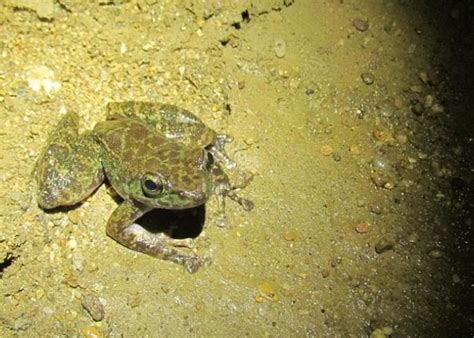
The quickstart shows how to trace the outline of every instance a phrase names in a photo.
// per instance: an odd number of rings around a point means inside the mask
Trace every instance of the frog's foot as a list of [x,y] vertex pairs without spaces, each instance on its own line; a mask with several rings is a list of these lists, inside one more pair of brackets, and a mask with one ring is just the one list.
[[254,208],[254,204],[251,200],[242,198],[243,197],[238,196],[234,190],[232,190],[228,192],[227,195],[230,199],[242,206],[242,207],[245,211],[249,211],[253,209]]
[[136,251],[138,251],[160,259],[168,260],[178,264],[183,265],[188,272],[193,273],[197,271],[199,267],[209,265],[210,261],[209,257],[201,257],[195,254],[194,250],[196,247],[196,240],[191,238],[183,239],[174,239],[169,237],[162,233],[155,234],[148,231],[139,225],[135,223],[126,229],[126,233],[130,234],[134,239],[132,244],[127,246]]

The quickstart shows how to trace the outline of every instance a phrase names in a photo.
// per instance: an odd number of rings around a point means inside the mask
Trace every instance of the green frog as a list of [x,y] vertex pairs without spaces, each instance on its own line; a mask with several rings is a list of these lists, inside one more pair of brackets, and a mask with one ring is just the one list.
[[224,198],[228,197],[237,202],[246,210],[253,209],[253,202],[237,196],[223,168],[234,169],[236,164],[225,154],[224,145],[232,140],[226,135],[218,134],[190,112],[172,105],[147,102],[112,102],[107,105],[107,119],[99,123],[91,130],[79,134],[78,128],[79,116],[73,112],[68,112],[49,136],[47,145],[41,154],[36,165],[36,177],[38,185],[37,201],[41,209],[53,209],[58,207],[75,205],[88,197],[107,179],[111,186],[123,200],[108,219],[106,231],[109,236],[121,244],[133,250],[184,265],[187,271],[194,272],[205,262],[203,258],[182,251],[182,246],[187,246],[188,242],[149,232],[134,221],[154,208],[171,209],[184,209],[203,205],[214,192],[218,196],[221,214],[224,215]]

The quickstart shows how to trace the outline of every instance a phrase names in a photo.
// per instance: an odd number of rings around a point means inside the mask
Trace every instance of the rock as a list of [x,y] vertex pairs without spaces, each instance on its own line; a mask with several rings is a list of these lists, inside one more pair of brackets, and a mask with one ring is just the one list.
[[360,223],[356,224],[355,228],[356,232],[361,233],[367,233],[369,229],[369,224],[366,222],[362,222],[364,223]]
[[284,240],[289,241],[295,241],[296,237],[296,232],[291,230],[289,230],[285,232],[283,236]]
[[94,321],[102,321],[104,317],[105,313],[103,304],[102,303],[98,297],[94,294],[89,294],[83,295],[81,302],[81,304],[85,310],[89,313]]
[[436,114],[441,113],[445,112],[444,111],[444,107],[441,105],[437,103],[436,103],[432,105],[431,110],[432,112]]
[[341,161],[342,158],[340,154],[338,153],[333,153],[332,156],[333,160],[337,162]]
[[325,156],[329,156],[330,155],[334,152],[333,148],[329,145],[323,145],[320,149],[320,153]]
[[414,114],[418,116],[422,115],[424,110],[424,109],[423,105],[419,102],[418,102],[414,105],[413,105],[411,109]]
[[442,251],[438,249],[434,249],[429,252],[429,256],[432,258],[438,259],[444,256],[444,255],[443,251]]
[[429,78],[427,74],[427,73],[424,72],[420,72],[418,75],[423,84],[428,84],[429,80]]
[[379,240],[375,245],[375,250],[377,254],[380,254],[390,250],[393,250],[394,244],[392,240],[385,237],[384,237],[380,239]]
[[268,300],[274,302],[275,302],[279,301],[279,297],[276,289],[271,282],[263,282],[258,286],[258,290],[260,294],[256,297],[256,302],[260,302],[264,300]]
[[369,28],[369,24],[367,20],[359,19],[361,18],[357,18],[353,20],[353,25],[358,31],[365,32]]
[[374,77],[372,73],[368,72],[365,72],[361,74],[361,78],[363,82],[367,85],[372,85],[374,82]]
[[39,92],[43,91],[47,94],[52,93],[58,91],[61,87],[61,83],[55,80],[55,75],[53,70],[43,65],[37,65],[33,66],[27,67],[22,77],[27,81],[29,87],[34,91],[39,93]]
[[51,20],[54,18],[55,10],[54,0],[11,0],[6,3],[14,8],[30,10],[36,12],[39,19],[44,20]]
[[283,58],[286,54],[286,44],[284,40],[282,39],[276,39],[274,44],[274,48],[275,54],[278,58]]

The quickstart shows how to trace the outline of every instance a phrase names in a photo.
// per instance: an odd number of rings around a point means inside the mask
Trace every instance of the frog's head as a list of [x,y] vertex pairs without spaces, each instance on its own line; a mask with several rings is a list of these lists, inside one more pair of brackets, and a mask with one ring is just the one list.
[[190,208],[204,204],[207,200],[212,192],[212,176],[211,172],[213,163],[213,156],[204,149],[198,149],[182,149],[165,151],[161,150],[159,156],[154,156],[150,158],[145,158],[139,175],[136,175],[132,183],[131,198],[150,207],[169,209],[183,209]]

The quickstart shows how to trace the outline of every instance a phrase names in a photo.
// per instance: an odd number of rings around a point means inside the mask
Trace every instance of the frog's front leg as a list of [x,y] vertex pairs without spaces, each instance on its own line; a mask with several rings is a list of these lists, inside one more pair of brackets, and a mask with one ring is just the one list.
[[205,262],[196,255],[187,255],[180,252],[177,247],[187,246],[186,241],[170,239],[163,234],[155,234],[151,233],[134,222],[139,218],[152,209],[152,208],[137,203],[132,201],[125,201],[117,207],[108,220],[106,232],[109,236],[124,246],[133,250],[147,254],[151,256],[170,261],[183,265],[188,272],[193,273]]

